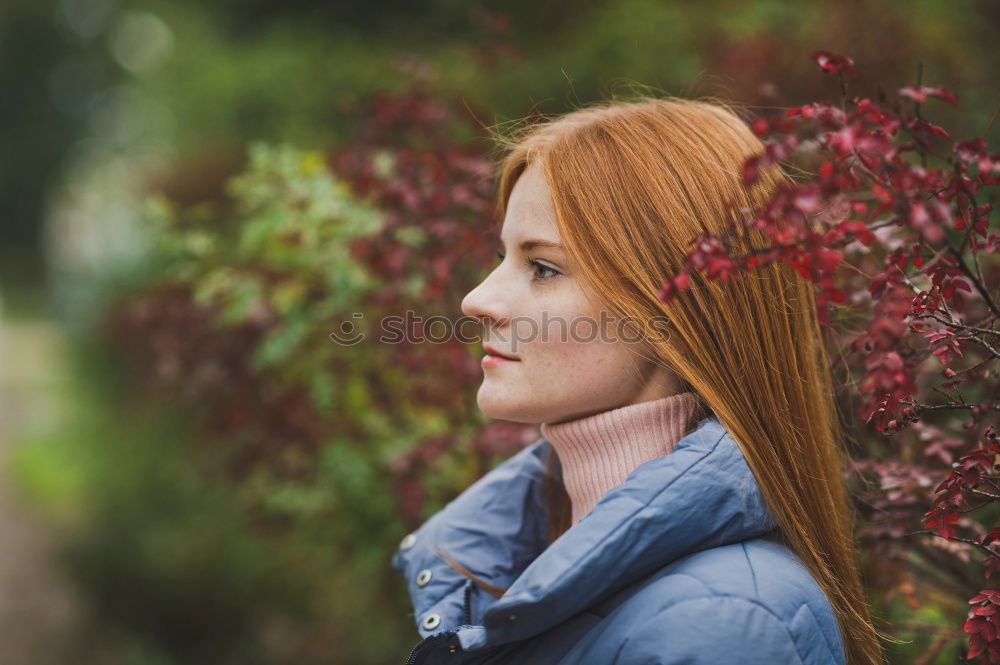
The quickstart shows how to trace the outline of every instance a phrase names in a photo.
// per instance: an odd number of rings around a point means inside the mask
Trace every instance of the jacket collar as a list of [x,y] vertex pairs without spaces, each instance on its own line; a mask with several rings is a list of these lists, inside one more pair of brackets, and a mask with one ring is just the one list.
[[[611,489],[586,516],[545,549],[542,529],[533,520],[527,528],[523,516],[503,515],[504,511],[539,511],[540,506],[503,500],[502,492],[514,487],[514,497],[522,496],[510,482],[516,478],[535,489],[541,477],[539,461],[549,445],[545,439],[518,454],[522,462],[506,469],[514,474],[508,479],[484,477],[467,492],[475,503],[460,504],[456,514],[477,515],[477,524],[492,526],[507,521],[521,526],[507,539],[492,534],[463,539],[467,546],[449,552],[476,572],[487,571],[487,580],[509,588],[501,598],[490,598],[479,622],[455,609],[469,606],[461,598],[472,581],[440,586],[443,595],[422,604],[452,613],[441,622],[440,629],[453,629],[463,650],[470,651],[526,639],[543,632],[686,554],[759,536],[777,528],[758,485],[735,441],[714,417],[702,420],[695,430],[679,440],[672,452],[641,464],[621,484]],[[449,536],[448,507],[422,528],[434,526],[438,539]],[[408,566],[398,552],[392,563],[399,570]],[[439,569],[446,580],[455,576]],[[441,630],[421,630],[428,636]],[[467,527],[457,530],[470,536]]]

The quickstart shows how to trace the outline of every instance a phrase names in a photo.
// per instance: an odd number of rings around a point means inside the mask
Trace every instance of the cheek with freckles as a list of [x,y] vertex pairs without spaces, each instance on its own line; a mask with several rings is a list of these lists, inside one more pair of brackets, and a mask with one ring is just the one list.
[[600,328],[607,325],[598,293],[585,291],[570,275],[562,275],[526,285],[516,272],[495,274],[494,280],[506,280],[501,290],[499,281],[492,284],[507,307],[494,318],[501,323],[490,336],[492,345],[521,359],[486,367],[477,398],[479,408],[490,417],[524,423],[557,422],[571,417],[616,407],[628,401],[636,391],[635,353],[626,342],[606,339],[610,330]]
[[631,390],[632,365],[635,361],[633,355],[620,343],[597,340],[591,341],[570,341],[554,346],[550,345],[542,351],[533,367],[525,366],[530,392],[538,401],[546,404],[550,413],[550,420],[565,419],[571,415],[582,414],[611,408],[627,398]]

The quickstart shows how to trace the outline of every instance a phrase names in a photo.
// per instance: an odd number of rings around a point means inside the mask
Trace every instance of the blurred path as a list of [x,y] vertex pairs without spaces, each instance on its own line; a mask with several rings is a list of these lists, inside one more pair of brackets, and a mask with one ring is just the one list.
[[12,443],[20,437],[47,429],[57,422],[61,412],[60,404],[67,394],[65,387],[66,368],[63,341],[57,326],[47,321],[9,321],[0,313],[0,663],[7,665],[46,665],[63,661],[59,657],[78,623],[78,607],[70,587],[52,559],[54,535],[35,519],[30,510],[17,495],[9,480],[8,465]]

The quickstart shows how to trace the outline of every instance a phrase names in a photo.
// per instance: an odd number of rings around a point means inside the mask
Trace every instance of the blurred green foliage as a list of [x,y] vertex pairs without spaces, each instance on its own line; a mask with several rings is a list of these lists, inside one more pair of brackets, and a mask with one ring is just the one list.
[[[354,200],[345,184],[333,179],[320,152],[302,153],[288,146],[270,147],[259,143],[250,147],[248,170],[230,181],[229,191],[236,201],[234,238],[224,234],[214,220],[194,221],[184,228],[168,200],[161,197],[152,201],[154,217],[165,229],[157,237],[166,246],[161,249],[178,253],[173,270],[179,278],[196,283],[194,302],[206,307],[222,303],[218,316],[220,324],[235,325],[254,315],[277,316],[282,323],[258,346],[253,357],[256,368],[271,368],[295,355],[310,331],[321,330],[334,315],[361,306],[363,294],[374,286],[374,279],[349,256],[349,240],[376,232],[381,222],[378,212]],[[282,372],[310,374],[305,380],[315,388],[318,409],[330,408],[333,398],[329,375],[323,370],[326,350],[334,347],[325,343],[307,354],[309,366],[284,365]],[[307,298],[310,288],[322,291],[322,299]]]
[[387,580],[381,543],[395,535],[391,494],[377,492],[369,461],[344,444],[333,441],[318,459],[312,484],[250,481],[240,484],[217,472],[224,460],[190,425],[190,410],[135,404],[133,409],[121,408],[129,399],[118,388],[86,397],[83,389],[68,427],[56,437],[25,442],[15,464],[20,483],[61,528],[67,545],[61,557],[96,617],[94,640],[119,663],[186,663],[387,662],[395,658],[399,648],[385,634],[405,635],[410,626],[397,602],[395,612],[387,612],[386,596],[395,580]]
[[[80,399],[68,426],[49,439],[21,447],[15,468],[23,488],[43,503],[67,535],[67,564],[99,616],[125,635],[121,662],[207,663],[384,662],[395,657],[411,628],[398,591],[388,613],[386,597],[398,585],[385,564],[401,531],[385,466],[388,456],[416,440],[433,419],[407,420],[408,428],[390,428],[358,370],[329,371],[334,353],[365,366],[378,361],[331,342],[325,335],[331,316],[358,307],[376,282],[348,255],[349,240],[378,229],[381,215],[352,196],[344,183],[333,178],[321,153],[258,144],[250,147],[247,169],[229,181],[232,202],[181,209],[161,197],[150,199],[148,216],[154,248],[149,257],[162,281],[189,287],[184,305],[205,311],[204,327],[129,324],[128,333],[186,339],[197,349],[201,333],[239,344],[239,330],[258,322],[260,332],[238,350],[242,361],[269,380],[258,388],[303,389],[308,417],[324,425],[309,444],[316,454],[237,428],[204,428],[215,413],[228,407],[216,393],[239,379],[214,365],[217,377],[192,399],[184,395],[185,371],[173,382],[127,366],[127,350],[99,337],[82,353]],[[203,367],[218,360],[210,350],[196,361]],[[147,360],[158,356],[139,342]],[[121,297],[141,301],[141,295],[128,292]]]

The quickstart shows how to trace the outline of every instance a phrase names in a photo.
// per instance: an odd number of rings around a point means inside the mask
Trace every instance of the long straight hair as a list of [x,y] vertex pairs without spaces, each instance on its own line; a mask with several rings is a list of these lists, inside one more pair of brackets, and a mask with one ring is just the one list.
[[[636,100],[601,102],[525,128],[502,140],[507,150],[500,165],[497,209],[501,220],[515,182],[528,166],[538,164],[549,186],[561,239],[582,281],[612,313],[638,321],[669,320],[669,339],[648,342],[650,358],[676,375],[698,398],[704,412],[714,413],[739,446],[787,543],[806,566],[826,594],[838,621],[848,665],[873,665],[884,661],[860,580],[853,535],[853,515],[841,475],[844,435],[838,413],[812,284],[783,263],[764,266],[725,283],[691,274],[690,287],[665,304],[657,296],[664,278],[681,270],[692,239],[702,232],[731,234],[737,252],[765,246],[768,239],[745,223],[744,215],[759,211],[786,176],[780,168],[765,169],[754,186],[743,186],[743,160],[764,150],[761,142],[735,112],[722,102],[643,97]],[[568,500],[551,481],[551,465],[547,486],[550,542],[570,525]]]

